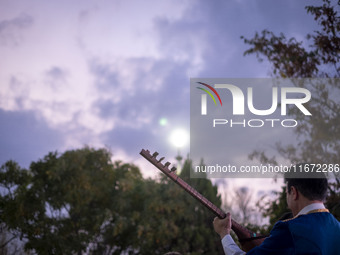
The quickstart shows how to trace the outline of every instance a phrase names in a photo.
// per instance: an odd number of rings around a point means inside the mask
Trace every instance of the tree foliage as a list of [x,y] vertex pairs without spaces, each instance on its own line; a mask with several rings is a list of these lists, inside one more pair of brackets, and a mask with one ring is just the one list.
[[[270,31],[264,30],[260,33],[256,33],[252,39],[242,38],[246,44],[251,46],[244,54],[255,54],[260,61],[267,60],[272,66],[273,76],[285,78],[327,78],[326,83],[321,79],[315,79],[295,85],[304,87],[311,91],[312,99],[307,106],[313,117],[303,115],[299,110],[290,109],[289,114],[299,121],[299,126],[295,130],[297,144],[291,145],[285,145],[276,142],[275,148],[280,155],[294,163],[307,162],[330,163],[335,164],[340,162],[340,103],[339,99],[340,91],[340,19],[339,11],[340,1],[323,0],[322,6],[306,6],[306,11],[313,16],[320,29],[306,36],[306,42],[299,42],[294,38],[288,38],[283,34],[277,35]],[[329,195],[326,203],[331,212],[340,220],[340,178],[336,179],[329,187]],[[266,206],[265,215],[269,215],[273,224],[279,217],[279,213],[286,211],[284,190],[279,194],[279,199]],[[254,151],[249,158],[256,158],[265,163],[276,163],[275,157],[268,156],[265,151]]]
[[[183,254],[219,254],[221,250],[218,236],[214,234],[211,224],[213,216],[204,208],[175,184],[164,178],[157,181],[150,179],[144,179],[136,166],[118,161],[112,163],[110,152],[105,149],[86,148],[68,151],[62,154],[51,153],[36,162],[32,162],[29,169],[23,169],[16,162],[8,161],[0,167],[0,224],[6,228],[8,233],[0,245],[0,249],[3,253],[8,245],[8,241],[21,239],[25,243],[24,247],[27,252],[31,251],[41,254],[115,254],[163,254],[169,251],[179,251]],[[216,189],[208,179],[197,180],[197,188],[219,206],[220,202]],[[187,159],[182,174],[189,172],[192,163]]]

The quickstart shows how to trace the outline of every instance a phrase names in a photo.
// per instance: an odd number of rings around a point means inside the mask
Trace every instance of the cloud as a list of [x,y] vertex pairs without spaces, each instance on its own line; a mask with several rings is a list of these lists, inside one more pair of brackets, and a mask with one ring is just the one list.
[[32,26],[34,22],[34,21],[33,17],[25,13],[22,13],[16,17],[11,19],[7,19],[0,21],[0,45],[5,46],[16,46],[20,45],[23,39],[23,31]]
[[48,70],[46,71],[46,75],[50,77],[51,79],[56,80],[60,80],[64,81],[64,80],[67,76],[67,71],[63,69],[60,67],[55,66],[53,67],[52,67]]
[[[133,150],[136,157],[140,149],[146,146],[161,149],[164,151],[169,151],[169,145],[167,139],[168,134],[171,128],[175,128],[180,123],[188,126],[189,118],[189,91],[180,87],[186,87],[187,81],[186,73],[187,65],[176,65],[170,60],[157,60],[150,58],[145,58],[141,59],[135,58],[124,61],[124,65],[117,66],[111,63],[94,61],[91,65],[91,69],[97,79],[98,86],[103,91],[93,106],[98,110],[98,114],[103,118],[113,119],[115,123],[114,128],[104,133],[102,137],[104,143],[129,151]],[[165,116],[169,122],[167,126],[160,126],[158,120]],[[129,77],[126,80],[120,69],[124,67],[130,71]]]
[[[240,39],[240,35],[249,35],[269,25],[276,29],[290,27],[280,22],[270,23],[268,11],[278,11],[270,1],[266,1],[268,8],[255,2],[250,3],[242,1],[175,1],[121,1],[93,3],[79,1],[73,4],[63,1],[53,4],[41,1],[36,2],[31,14],[25,14],[23,6],[12,7],[11,12],[22,13],[14,18],[0,21],[0,42],[2,46],[17,45],[15,52],[7,47],[0,48],[7,60],[0,72],[0,109],[9,113],[26,113],[46,128],[62,134],[62,144],[55,145],[62,149],[73,148],[87,144],[97,146],[107,145],[125,155],[132,153],[137,157],[138,148],[146,147],[175,155],[177,150],[168,145],[167,138],[173,128],[180,127],[189,128],[189,77],[253,77],[266,76],[268,68],[264,65],[259,65],[254,57],[243,58],[242,53],[247,48]],[[160,118],[167,118],[168,126],[160,126],[158,122]],[[290,24],[298,19],[290,16]]]
[[8,160],[14,160],[20,163],[21,166],[27,168],[32,160],[37,160],[43,157],[49,152],[55,151],[63,145],[64,141],[63,131],[50,129],[45,121],[41,119],[37,119],[34,112],[30,111],[22,112],[7,112],[0,109],[0,117],[1,121],[0,130],[0,138],[1,142],[0,151],[0,166]]
[[[78,12],[73,7],[64,11],[65,20],[55,29],[51,30],[56,14],[61,15],[60,9],[51,15],[45,12],[40,15],[34,33],[30,34],[30,45],[29,50],[22,48],[25,58],[19,62],[19,53],[11,53],[12,60],[2,72],[1,79],[4,85],[0,91],[1,100],[0,108],[9,111],[33,111],[36,117],[45,120],[49,127],[58,130],[62,130],[66,138],[64,144],[75,146],[85,142],[92,144],[106,144],[103,134],[112,133],[116,130],[123,129],[128,133],[142,129],[156,137],[159,132],[157,128],[159,118],[166,116],[170,123],[188,122],[188,72],[193,65],[190,58],[196,55],[194,51],[185,58],[171,56],[171,47],[166,55],[164,47],[155,47],[158,38],[163,36],[154,30],[154,23],[160,16],[170,22],[182,18],[183,4],[164,9],[151,10],[147,13],[137,12],[122,3],[114,8],[127,11],[123,16],[121,11],[112,17],[110,7],[101,5],[94,7],[79,7]],[[82,46],[70,44],[72,38],[82,42]],[[182,52],[190,48],[186,44],[177,48]],[[70,14],[78,16],[71,24]],[[134,20],[127,20],[129,12],[133,16]],[[73,27],[78,24],[78,30],[67,29]],[[50,6],[45,5],[45,10],[50,11]],[[172,35],[176,34],[176,30],[171,31]],[[104,55],[102,49],[109,53]],[[146,5],[153,5],[151,1]]]

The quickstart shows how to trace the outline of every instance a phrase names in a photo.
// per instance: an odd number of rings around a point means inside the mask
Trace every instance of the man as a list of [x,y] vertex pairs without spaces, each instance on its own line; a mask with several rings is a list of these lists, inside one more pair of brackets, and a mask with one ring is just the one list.
[[[278,221],[274,226],[270,234],[261,245],[250,250],[247,254],[252,255],[262,254],[263,255],[269,254],[274,255],[298,254],[313,255],[319,254],[326,255],[340,255],[340,223],[334,217],[325,207],[323,202],[326,197],[328,184],[326,178],[296,178],[294,172],[285,176],[288,208],[291,210],[294,217],[290,219],[282,221]],[[231,218],[229,213],[225,219],[221,219],[215,218],[213,223],[215,231],[220,235],[223,247],[226,255],[242,255],[246,253],[238,247],[230,236],[231,224]],[[300,164],[295,167],[302,167],[302,169],[309,166],[306,164]]]

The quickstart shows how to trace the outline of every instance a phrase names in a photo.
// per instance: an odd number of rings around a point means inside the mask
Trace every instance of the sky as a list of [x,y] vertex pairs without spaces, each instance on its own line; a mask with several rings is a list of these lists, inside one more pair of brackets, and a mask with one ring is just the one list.
[[[252,38],[255,33],[267,29],[277,33],[283,32],[287,37],[294,37],[299,41],[305,40],[305,36],[317,28],[312,16],[307,13],[303,6],[316,4],[320,1],[294,0],[216,0],[212,1],[196,0],[147,0],[143,1],[131,0],[92,1],[88,0],[65,1],[21,0],[0,0],[0,165],[9,160],[17,161],[22,167],[29,167],[30,162],[39,160],[52,151],[63,152],[67,150],[81,148],[86,145],[97,148],[106,147],[112,151],[113,159],[133,163],[139,166],[145,177],[155,176],[155,171],[139,154],[142,148],[157,152],[173,161],[179,149],[168,140],[175,129],[190,130],[190,78],[197,77],[258,78],[271,77],[271,66],[266,62],[259,63],[255,56],[243,56],[244,51],[249,48],[240,37]],[[251,153],[258,146],[250,143],[241,148],[244,155]],[[179,150],[184,157],[189,153],[189,143]],[[272,180],[262,180],[268,185],[274,184]],[[264,146],[271,148],[273,143],[267,141]],[[240,180],[240,185],[246,185],[247,180]]]

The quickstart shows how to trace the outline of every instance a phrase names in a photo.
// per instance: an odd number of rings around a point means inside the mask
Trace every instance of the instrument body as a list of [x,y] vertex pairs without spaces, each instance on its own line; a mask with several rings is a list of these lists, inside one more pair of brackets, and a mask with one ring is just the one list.
[[[152,154],[147,150],[141,149],[143,150],[139,153],[147,160],[161,171],[168,177],[196,199],[219,218],[222,219],[226,217],[226,213],[211,202],[194,188],[187,183],[182,179],[175,173],[176,167],[169,168],[170,162],[166,162],[164,165],[160,162],[165,158],[163,157],[157,161],[156,157],[159,154],[156,152]],[[232,229],[237,236],[244,250],[247,251],[261,244],[266,236],[257,236],[257,234],[244,227],[232,219]]]

